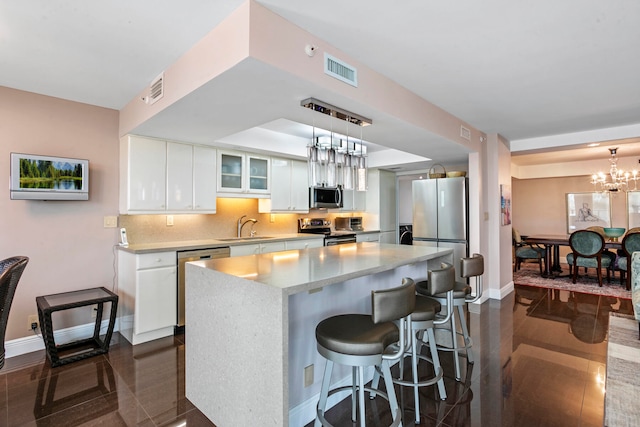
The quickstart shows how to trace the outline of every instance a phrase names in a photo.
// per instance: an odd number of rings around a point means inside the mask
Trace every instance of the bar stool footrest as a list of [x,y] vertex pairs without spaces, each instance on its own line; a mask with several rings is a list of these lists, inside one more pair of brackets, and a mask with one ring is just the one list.
[[[365,386],[364,391],[370,393],[371,399],[377,395],[378,395],[388,401],[389,401],[388,395],[384,391],[370,387]],[[324,411],[320,411],[319,405],[316,406],[317,418],[320,422],[322,426],[327,427],[335,427],[328,422],[324,416]],[[345,391],[349,391],[351,396],[353,389],[352,385],[338,387],[330,390],[329,390],[327,398],[337,393]],[[402,421],[401,410],[399,406],[396,413],[395,421],[388,427],[398,427]],[[360,387],[355,387],[357,391]],[[379,369],[377,365],[375,369]]]

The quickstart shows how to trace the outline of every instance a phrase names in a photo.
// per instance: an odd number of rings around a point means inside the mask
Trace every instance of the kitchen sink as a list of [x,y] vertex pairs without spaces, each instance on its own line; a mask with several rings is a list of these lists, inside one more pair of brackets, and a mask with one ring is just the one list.
[[255,236],[253,237],[241,237],[225,238],[221,238],[215,240],[230,242],[237,241],[251,241],[258,240],[271,239],[274,237],[266,236]]

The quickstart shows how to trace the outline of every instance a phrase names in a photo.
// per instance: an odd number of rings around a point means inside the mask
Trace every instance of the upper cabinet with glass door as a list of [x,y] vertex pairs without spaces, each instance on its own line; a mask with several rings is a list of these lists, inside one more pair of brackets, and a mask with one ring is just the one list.
[[268,197],[270,193],[270,159],[267,157],[233,151],[218,150],[218,185],[217,189],[220,197],[252,197],[257,198]]

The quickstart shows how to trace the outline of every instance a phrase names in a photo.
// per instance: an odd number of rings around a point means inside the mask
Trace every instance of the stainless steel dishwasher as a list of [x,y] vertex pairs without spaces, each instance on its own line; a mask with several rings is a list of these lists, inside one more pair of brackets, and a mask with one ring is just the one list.
[[230,247],[218,247],[194,250],[177,251],[178,273],[177,278],[178,282],[177,311],[177,327],[184,330],[185,322],[185,262],[221,258],[225,258],[230,256]]

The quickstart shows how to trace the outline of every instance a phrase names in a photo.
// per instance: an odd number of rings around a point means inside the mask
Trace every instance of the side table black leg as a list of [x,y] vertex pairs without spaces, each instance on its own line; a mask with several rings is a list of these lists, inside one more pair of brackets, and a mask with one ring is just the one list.
[[117,310],[118,302],[117,298],[116,298],[110,302],[111,306],[110,314],[109,319],[109,324],[105,336],[103,344],[103,350],[108,351],[115,324]]
[[93,338],[98,346],[100,343],[100,333],[103,311],[103,304],[105,303],[98,303],[97,305],[96,318],[96,322],[95,322]]

